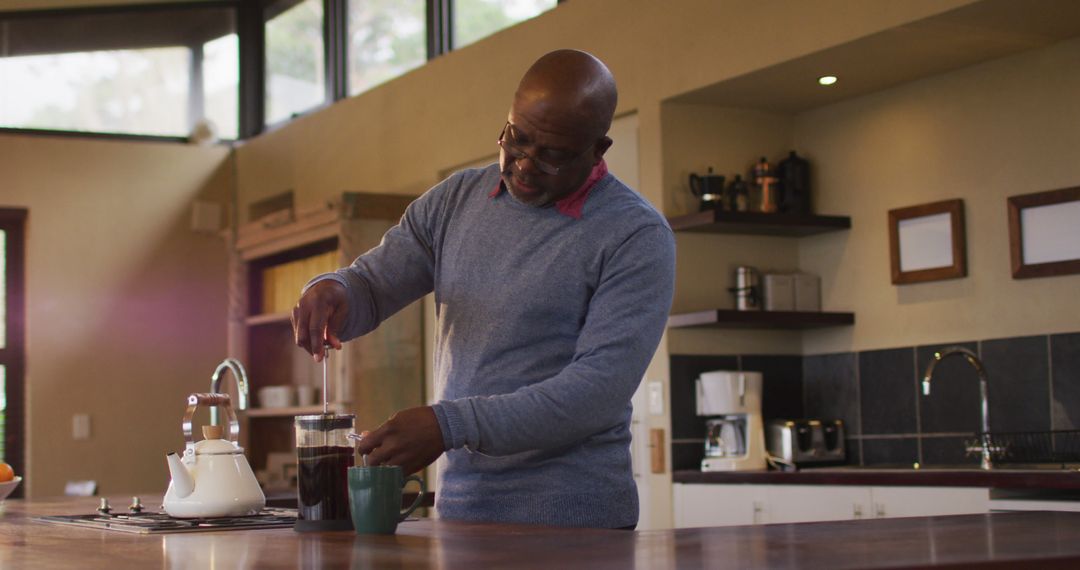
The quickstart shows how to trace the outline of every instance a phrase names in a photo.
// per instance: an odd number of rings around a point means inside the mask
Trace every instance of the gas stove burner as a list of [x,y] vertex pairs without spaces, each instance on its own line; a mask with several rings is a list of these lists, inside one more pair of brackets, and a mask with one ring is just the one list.
[[273,528],[292,528],[298,516],[295,509],[268,508],[253,516],[209,518],[174,518],[163,512],[120,513],[116,514],[101,513],[78,515],[62,515],[38,517],[32,520],[48,523],[142,534],[221,531],[228,530]]

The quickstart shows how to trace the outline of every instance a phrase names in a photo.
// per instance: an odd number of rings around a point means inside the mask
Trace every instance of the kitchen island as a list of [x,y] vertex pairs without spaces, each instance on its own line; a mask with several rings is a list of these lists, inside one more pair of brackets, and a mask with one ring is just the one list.
[[[8,500],[0,517],[0,568],[160,568],[167,569],[344,568],[609,568],[613,569],[712,568],[940,568],[997,567],[1077,568],[1080,564],[1080,513],[1036,512],[651,531],[586,530],[512,525],[478,524],[422,519],[405,521],[393,536],[361,536],[352,532],[296,533],[290,529],[239,530],[149,535],[51,525],[32,520],[35,516],[92,513],[97,505],[96,498],[67,498],[50,500]],[[131,497],[115,497],[112,504],[122,504]]]

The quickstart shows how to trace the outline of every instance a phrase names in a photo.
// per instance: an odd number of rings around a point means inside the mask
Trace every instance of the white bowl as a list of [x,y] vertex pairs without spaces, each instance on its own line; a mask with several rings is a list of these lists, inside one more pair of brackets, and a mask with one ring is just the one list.
[[280,408],[293,406],[294,402],[295,392],[292,386],[282,385],[280,386],[270,386],[262,388],[258,391],[260,405],[265,408]]
[[6,482],[0,482],[0,501],[4,500],[12,493],[22,480],[22,476],[15,476],[13,480]]

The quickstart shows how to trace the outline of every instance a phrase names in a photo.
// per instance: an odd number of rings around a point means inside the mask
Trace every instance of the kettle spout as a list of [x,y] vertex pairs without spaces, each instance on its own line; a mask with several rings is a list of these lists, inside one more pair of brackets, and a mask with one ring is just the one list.
[[178,455],[174,452],[170,452],[167,456],[167,461],[172,481],[172,488],[177,498],[186,498],[194,491],[194,481],[189,472],[188,468],[183,464]]

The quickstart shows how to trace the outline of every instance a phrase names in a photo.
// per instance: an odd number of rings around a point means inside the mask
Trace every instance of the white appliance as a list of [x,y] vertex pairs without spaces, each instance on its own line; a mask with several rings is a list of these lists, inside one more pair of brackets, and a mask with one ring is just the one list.
[[761,399],[763,379],[761,372],[725,371],[703,372],[696,381],[697,415],[708,416],[704,458],[702,462],[702,471],[726,471],[763,470],[766,466],[763,422],[761,416]]

